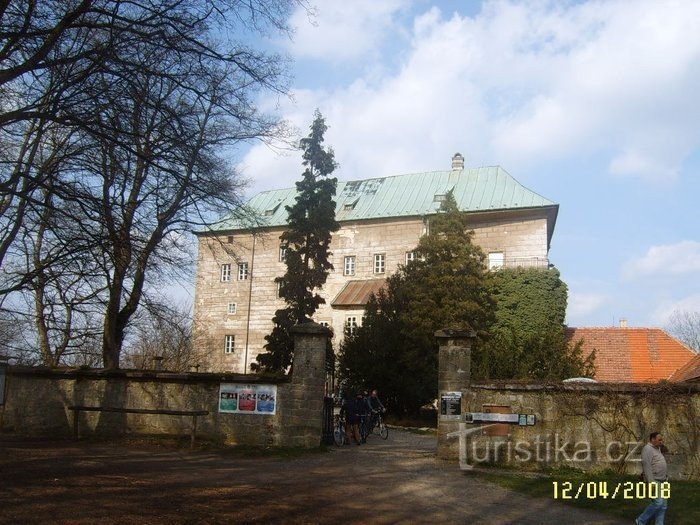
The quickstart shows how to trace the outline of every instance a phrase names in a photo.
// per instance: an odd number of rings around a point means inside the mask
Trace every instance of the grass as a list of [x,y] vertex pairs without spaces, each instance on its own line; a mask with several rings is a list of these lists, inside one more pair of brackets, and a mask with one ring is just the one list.
[[[628,493],[630,499],[623,498],[625,486],[635,488],[639,477],[607,471],[594,473],[586,473],[577,469],[565,468],[558,468],[536,475],[507,470],[481,470],[477,473],[482,478],[499,485],[533,497],[554,498],[554,485],[556,481],[559,494],[558,500],[573,506],[591,509],[632,521],[641,513],[648,503],[649,499],[636,499],[633,490]],[[666,525],[697,525],[700,521],[700,505],[698,505],[698,494],[700,494],[700,481],[672,481],[671,494],[665,521]],[[570,499],[562,499],[562,492],[564,482],[571,482]],[[600,497],[600,487],[607,487],[608,498]],[[578,498],[574,498],[580,485],[584,486]],[[591,489],[591,500],[586,497],[586,489]],[[613,499],[613,494],[619,483],[620,489]]]

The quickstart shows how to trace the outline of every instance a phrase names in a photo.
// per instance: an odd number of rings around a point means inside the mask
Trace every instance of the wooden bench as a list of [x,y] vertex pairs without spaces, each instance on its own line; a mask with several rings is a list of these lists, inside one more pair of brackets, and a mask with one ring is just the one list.
[[91,411],[121,413],[150,414],[185,416],[192,416],[191,439],[191,448],[194,447],[197,425],[197,416],[206,416],[210,412],[203,410],[180,410],[158,409],[147,409],[108,407],[80,406],[70,406],[67,408],[73,412],[73,431],[75,440],[79,439],[79,413],[82,411]]

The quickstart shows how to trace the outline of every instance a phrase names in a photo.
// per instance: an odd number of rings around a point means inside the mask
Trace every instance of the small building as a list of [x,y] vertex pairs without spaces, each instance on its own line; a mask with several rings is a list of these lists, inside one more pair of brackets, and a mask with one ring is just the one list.
[[671,376],[670,380],[674,382],[685,382],[700,383],[700,354],[695,354],[685,365],[680,368]]
[[657,382],[662,380],[679,381],[679,369],[684,369],[697,356],[693,351],[661,329],[657,328],[629,328],[623,325],[622,327],[584,327],[567,329],[567,338],[574,343],[583,340],[583,355],[588,357],[595,349],[596,380],[602,382]]
[[[316,313],[314,320],[333,329],[336,346],[347,329],[352,330],[360,325],[368,297],[382,286],[386,278],[413,258],[420,237],[430,230],[430,222],[448,193],[452,192],[459,208],[469,214],[475,242],[487,254],[489,268],[517,266],[549,268],[548,255],[558,212],[558,205],[523,186],[500,166],[465,168],[463,155],[455,154],[448,170],[338,182],[336,196],[336,218],[341,228],[334,233],[330,249],[333,268],[321,293],[326,302]],[[279,296],[275,278],[283,276],[286,270],[284,261],[285,247],[279,241],[287,223],[286,207],[294,205],[296,189],[288,188],[258,193],[246,205],[257,213],[258,221],[252,226],[235,217],[224,221],[213,231],[198,234],[199,246],[195,292],[195,351],[204,370],[246,372],[259,352],[264,352],[265,336],[271,332],[274,312],[286,305]]]

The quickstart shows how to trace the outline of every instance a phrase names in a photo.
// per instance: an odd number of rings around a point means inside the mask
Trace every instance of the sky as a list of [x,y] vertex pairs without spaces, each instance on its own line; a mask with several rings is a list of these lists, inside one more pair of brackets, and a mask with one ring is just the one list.
[[[549,257],[569,289],[568,326],[617,326],[623,317],[631,327],[666,327],[673,311],[700,312],[700,2],[692,0],[562,1],[309,0],[315,14],[298,9],[290,19],[295,32],[292,38],[274,37],[260,44],[292,58],[292,97],[261,97],[260,108],[286,119],[305,137],[318,107],[329,127],[325,137],[340,166],[333,174],[341,181],[449,169],[453,153],[462,152],[467,167],[500,165],[525,186],[560,205]],[[300,153],[278,144],[256,144],[239,153],[238,168],[251,182],[247,195],[270,189],[292,187],[303,171]]]

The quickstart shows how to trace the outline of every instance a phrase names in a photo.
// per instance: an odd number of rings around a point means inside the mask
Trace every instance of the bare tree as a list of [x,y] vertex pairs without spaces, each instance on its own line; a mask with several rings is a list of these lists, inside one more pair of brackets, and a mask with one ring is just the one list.
[[142,310],[137,314],[132,335],[125,344],[125,367],[145,369],[152,368],[156,359],[160,360],[163,369],[171,371],[189,371],[198,367],[193,350],[191,306],[186,304],[177,305],[172,307],[160,304],[149,304],[147,308]]
[[27,360],[21,358],[24,351],[21,338],[21,325],[14,317],[10,311],[0,308],[0,355],[14,359],[15,361],[19,361],[25,364]]
[[[66,81],[49,94],[59,107],[64,108],[80,101],[79,90],[71,90],[68,86],[80,86],[103,67],[105,59],[127,50],[135,44],[145,44],[155,49],[167,50],[179,55],[197,55],[204,59],[231,64],[248,74],[254,82],[263,82],[268,87],[278,89],[276,82],[265,78],[266,70],[279,68],[279,60],[242,46],[225,35],[234,35],[237,39],[252,31],[265,32],[270,29],[288,33],[286,19],[293,5],[304,2],[290,0],[44,0],[0,0],[0,98],[3,102],[0,112],[0,128],[26,120],[32,121],[40,117],[65,123],[70,121],[70,116],[61,112],[53,113],[46,103],[43,76],[47,71],[62,70]],[[132,61],[138,67],[138,57]]]
[[117,368],[128,325],[148,291],[148,279],[192,260],[182,241],[189,231],[206,229],[224,212],[245,216],[240,194],[244,181],[230,166],[221,152],[244,141],[284,136],[285,127],[258,112],[252,98],[260,89],[285,90],[284,61],[223,37],[268,29],[287,31],[285,17],[295,0],[147,0],[129,3],[120,0],[13,2],[0,1],[0,268],[0,294],[32,292],[35,326],[45,363],[55,365],[76,346],[94,341],[96,319],[101,318],[102,357],[105,368]]
[[700,312],[692,311],[675,310],[671,316],[667,330],[670,333],[684,344],[696,352],[700,352]]
[[[43,183],[32,171],[33,153],[46,126],[55,123],[72,128],[89,128],[95,133],[110,137],[110,129],[93,122],[90,103],[84,105],[87,88],[102,80],[107,70],[119,75],[123,71],[144,69],[153,50],[166,55],[166,64],[177,64],[181,60],[201,62],[203,69],[227,66],[241,98],[230,103],[233,118],[255,115],[247,96],[258,89],[272,89],[283,93],[285,86],[283,63],[279,56],[269,56],[243,45],[226,35],[242,39],[250,32],[271,29],[287,32],[286,17],[292,6],[301,0],[152,0],[129,2],[118,0],[45,0],[38,3],[32,0],[0,1],[0,266],[25,219],[24,213],[36,188]],[[157,73],[179,81],[182,70],[162,67]],[[181,89],[199,94],[206,86],[182,82]],[[262,134],[251,128],[249,138],[264,136],[271,131],[268,127]]]

